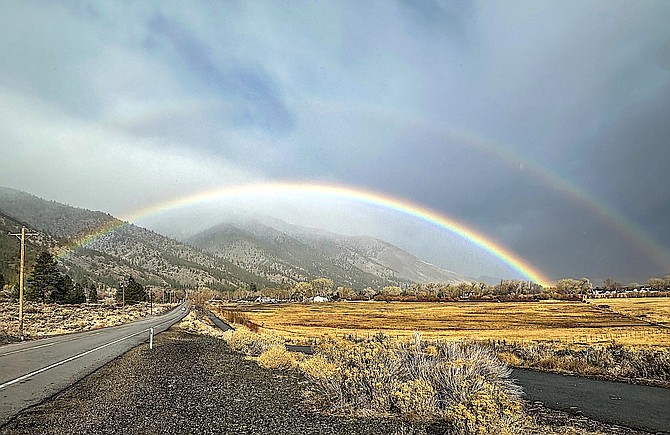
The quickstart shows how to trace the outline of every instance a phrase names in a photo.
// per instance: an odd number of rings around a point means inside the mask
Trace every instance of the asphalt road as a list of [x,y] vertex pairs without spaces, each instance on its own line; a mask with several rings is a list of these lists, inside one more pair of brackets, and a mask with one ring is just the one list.
[[181,304],[175,309],[161,316],[149,318],[114,327],[12,344],[0,347],[0,425],[4,424],[20,411],[38,403],[76,382],[105,364],[136,346],[149,340],[149,328],[154,327],[154,334],[164,331],[184,317],[189,311]]
[[542,402],[546,407],[583,415],[601,421],[655,433],[670,433],[670,389],[577,377],[527,370],[515,369],[512,375],[524,389],[526,399],[532,402],[537,401]]

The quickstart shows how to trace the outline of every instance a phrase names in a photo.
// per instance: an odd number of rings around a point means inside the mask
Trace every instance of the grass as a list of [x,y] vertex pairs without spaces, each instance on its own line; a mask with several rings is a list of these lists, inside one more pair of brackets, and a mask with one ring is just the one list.
[[[495,357],[491,349],[471,342],[426,342],[417,334],[403,342],[389,340],[384,334],[375,333],[370,341],[358,343],[337,338],[323,340],[317,345],[313,356],[289,353],[278,338],[252,332],[242,326],[235,332],[217,332],[202,310],[193,310],[177,327],[192,332],[213,335],[225,340],[234,349],[247,355],[260,355],[255,359],[261,367],[278,370],[299,369],[310,382],[305,395],[312,405],[334,413],[352,416],[394,416],[399,418],[399,429],[393,434],[426,434],[429,426],[434,422],[444,433],[478,434],[496,433],[509,435],[519,433],[558,435],[568,433],[584,435],[602,435],[602,432],[591,432],[569,424],[554,428],[545,423],[537,424],[528,415],[520,399],[520,390],[509,378],[509,371],[505,362]],[[249,320],[245,315],[239,319]]]
[[615,299],[601,299],[591,300],[590,303],[596,305],[607,305],[611,311],[645,320],[651,322],[662,324],[670,327],[670,298],[619,298]]
[[[627,346],[670,346],[670,330],[652,325],[645,321],[619,314],[628,313],[657,321],[670,316],[670,298],[648,298],[647,300],[631,299],[600,299],[587,304],[581,302],[547,301],[527,303],[468,302],[424,303],[345,302],[318,304],[292,304],[252,305],[236,307],[249,321],[259,326],[261,331],[280,335],[293,342],[317,339],[329,336],[350,336],[366,340],[380,330],[393,338],[408,338],[417,330],[427,339],[503,340],[524,343],[559,341],[571,345],[605,345],[615,343]],[[596,307],[605,304],[611,306],[609,310]]]
[[[149,306],[145,303],[127,306],[123,308],[102,304],[78,305],[64,305],[33,303],[29,302],[24,305],[24,335],[28,338],[35,338],[83,331],[122,324],[145,317],[149,316]],[[18,315],[19,307],[17,303],[3,302],[0,306],[0,340],[5,341],[14,341],[18,339],[19,335]],[[166,304],[154,304],[153,309],[154,316],[166,311],[172,306]]]

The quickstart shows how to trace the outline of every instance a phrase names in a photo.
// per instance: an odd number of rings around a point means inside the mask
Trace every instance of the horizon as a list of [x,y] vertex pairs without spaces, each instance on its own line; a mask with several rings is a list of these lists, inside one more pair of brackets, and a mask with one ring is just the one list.
[[[640,4],[594,0],[583,2],[433,2],[278,4],[272,2],[87,4],[19,2],[6,5],[0,20],[0,149],[5,157],[0,183],[51,200],[121,216],[202,192],[242,185],[290,183],[343,186],[412,204],[455,222],[554,280],[566,277],[616,278],[626,283],[670,272],[670,175],[664,163],[670,161],[670,37],[670,3],[646,1]],[[387,241],[430,263],[471,276],[513,275],[513,268],[479,245],[406,214],[342,199],[310,198],[308,203],[289,197],[194,206],[139,221],[145,226],[186,232],[199,217],[208,222],[227,211],[258,211],[297,225],[324,227],[345,234],[365,233]]]

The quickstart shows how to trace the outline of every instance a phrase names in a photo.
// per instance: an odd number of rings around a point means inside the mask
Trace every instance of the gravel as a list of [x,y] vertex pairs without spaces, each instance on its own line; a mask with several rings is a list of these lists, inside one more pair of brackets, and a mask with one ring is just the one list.
[[147,344],[136,348],[40,405],[24,411],[2,428],[0,432],[13,434],[66,433],[92,433],[107,434],[124,433],[163,434],[186,433],[248,434],[385,434],[395,432],[396,421],[381,419],[349,419],[321,414],[307,408],[303,399],[306,380],[296,372],[283,372],[267,370],[231,351],[223,341],[209,337],[170,331],[157,336],[154,349],[149,351]]
[[[308,383],[297,371],[277,371],[264,369],[241,355],[232,352],[222,340],[170,330],[157,336],[152,351],[145,345],[137,347],[41,404],[24,411],[0,429],[2,434],[62,434],[69,433],[104,434],[172,434],[176,433],[257,434],[386,434],[408,435],[421,433],[434,434],[444,433],[444,427],[416,425],[386,418],[350,418],[325,414],[309,407],[303,397]],[[620,434],[636,434],[641,433],[617,428],[548,410],[536,409],[534,413],[537,419],[544,419],[556,433],[575,433],[570,429],[578,418],[580,428]]]

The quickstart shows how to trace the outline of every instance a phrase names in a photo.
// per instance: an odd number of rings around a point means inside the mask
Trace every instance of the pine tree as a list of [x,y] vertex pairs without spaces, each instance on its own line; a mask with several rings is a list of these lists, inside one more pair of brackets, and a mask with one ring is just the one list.
[[70,296],[73,295],[75,285],[71,277],[66,274],[63,279],[64,284],[63,285],[62,294],[57,295],[52,297],[53,302],[61,304],[70,304]]
[[88,294],[88,302],[91,303],[97,303],[98,299],[97,288],[95,284],[90,284]]
[[66,302],[69,304],[80,304],[86,302],[86,296],[84,292],[84,287],[80,283],[76,283],[71,289],[69,289],[66,295]]
[[132,305],[146,300],[147,296],[146,292],[143,286],[137,282],[135,280],[131,275],[127,281],[120,284],[120,288],[117,290],[116,297],[116,301],[122,301],[124,297],[124,291],[125,293],[125,304]]
[[50,253],[43,252],[38,255],[32,270],[26,280],[26,292],[25,296],[27,300],[50,303],[55,302],[62,302],[64,298],[66,290],[65,286],[66,284],[63,274],[58,270],[56,261]]

